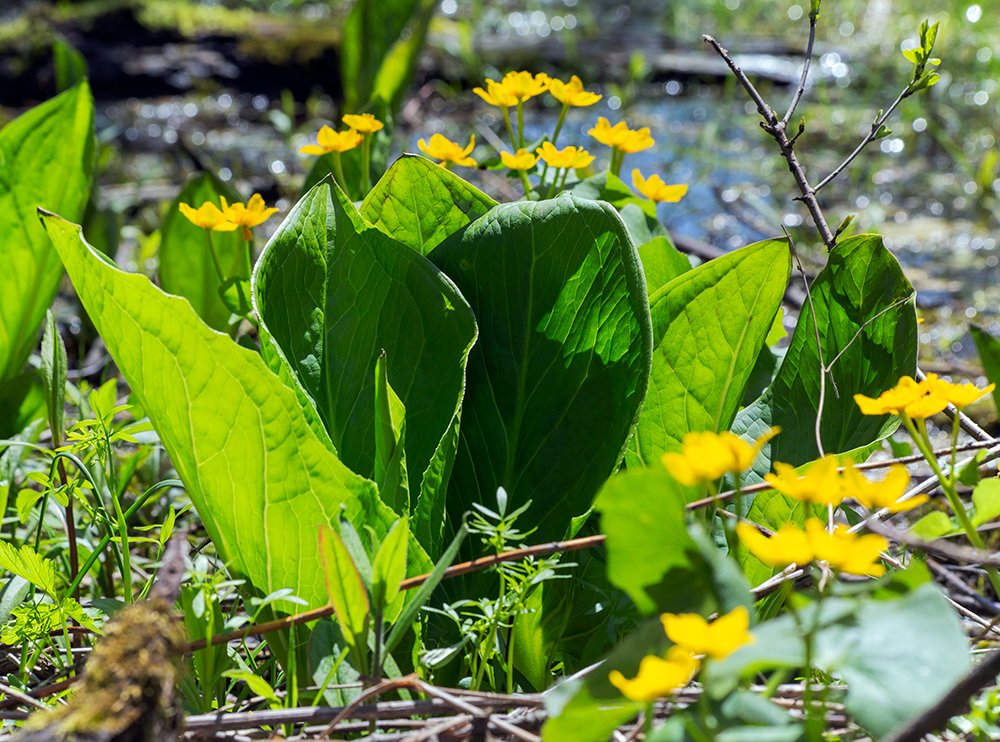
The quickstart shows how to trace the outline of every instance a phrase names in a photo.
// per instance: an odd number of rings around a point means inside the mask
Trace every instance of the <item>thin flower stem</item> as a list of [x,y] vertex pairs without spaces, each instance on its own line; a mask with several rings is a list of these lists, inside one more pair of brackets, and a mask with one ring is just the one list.
[[[925,422],[922,418],[917,420],[917,425],[902,411],[900,417],[911,436],[936,476],[963,530],[974,547],[981,550],[985,549],[985,545],[968,515],[964,505],[958,495],[955,485],[957,474],[954,465],[947,478],[943,473],[931,448]],[[987,577],[996,595],[1000,597],[1000,574],[994,566],[985,566]]]
[[518,139],[518,143],[516,149],[524,148],[525,147],[523,132],[523,100],[518,97],[517,106],[518,128],[517,127]]
[[244,256],[244,265],[246,278],[249,280],[252,274],[253,266],[253,252],[252,239],[244,239],[244,248],[243,252]]
[[224,283],[227,278],[224,273],[222,267],[217,251],[214,240],[214,230],[207,230],[210,251],[214,266],[220,282]]
[[526,172],[524,169],[519,169],[518,173],[524,189],[525,199],[527,199],[532,190],[531,185]]
[[512,147],[515,153],[518,149],[517,140],[514,133],[509,114],[509,110],[507,106],[500,106],[507,132],[511,142]]
[[553,147],[555,146],[569,108],[569,105],[564,103],[555,127],[552,140]]
[[366,132],[363,136],[362,149],[362,198],[366,197],[370,189],[370,146],[372,134]]
[[346,179],[344,175],[341,154],[340,152],[335,151],[331,153],[333,159],[335,176],[338,183],[343,190],[350,196]]

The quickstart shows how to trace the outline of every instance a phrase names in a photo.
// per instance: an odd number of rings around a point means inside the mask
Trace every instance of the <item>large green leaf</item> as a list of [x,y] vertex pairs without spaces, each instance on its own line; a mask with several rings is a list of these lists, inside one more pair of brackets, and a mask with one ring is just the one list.
[[[860,235],[843,240],[830,254],[828,263],[811,285],[812,306],[816,309],[824,362],[828,365],[841,353],[827,378],[825,401],[821,424],[823,443],[826,453],[841,453],[861,448],[891,433],[899,423],[895,416],[863,416],[852,398],[859,393],[873,397],[894,386],[902,375],[914,375],[916,362],[916,322],[912,301],[913,291],[894,256],[886,250],[878,235]],[[814,430],[819,398],[819,362],[812,310],[807,302],[802,311],[787,352],[775,380],[759,399],[739,412],[732,431],[750,438],[758,436],[773,424],[781,427],[782,432],[769,443],[747,480],[760,482],[774,460],[798,467],[818,456]],[[904,304],[887,309],[902,299]]]
[[476,323],[469,306],[451,281],[426,258],[365,222],[341,189],[324,181],[299,202],[264,249],[254,273],[254,298],[266,344],[276,343],[291,373],[311,398],[342,461],[355,473],[372,478],[376,470],[376,361],[385,350],[387,382],[405,409],[406,429],[404,443],[410,495],[399,514],[415,513],[413,531],[435,554],[441,544],[443,501],[454,453],[454,441],[464,389],[466,360],[476,337]]
[[266,594],[287,586],[315,608],[328,602],[316,537],[318,525],[335,523],[342,505],[351,521],[369,526],[382,538],[397,517],[379,499],[374,484],[350,471],[310,429],[294,392],[266,368],[260,356],[205,326],[186,301],[163,293],[142,276],[124,273],[105,260],[82,239],[80,228],[53,214],[42,213],[44,223],[84,305],[122,373],[156,429],[219,553],[234,574],[247,578],[255,589]]
[[462,229],[497,205],[495,201],[456,175],[425,158],[412,155],[403,155],[384,174],[361,205],[360,212],[365,219],[399,241],[426,255],[446,239],[456,236]]
[[208,201],[221,207],[220,195],[232,203],[242,200],[233,189],[206,172],[194,178],[183,188],[169,208],[162,223],[161,234],[159,275],[161,287],[167,292],[186,298],[200,317],[214,329],[226,331],[232,311],[226,307],[218,294],[222,283],[214,264],[210,244],[213,243],[225,278],[238,277],[247,278],[245,247],[240,231],[222,232],[207,230],[194,225],[178,209],[179,204],[184,203],[196,209]]
[[475,313],[481,334],[470,359],[458,457],[449,494],[449,517],[453,520],[475,502],[490,502],[499,485],[507,488],[511,511],[530,500],[534,503],[524,518],[539,527],[533,538],[538,543],[563,537],[572,517],[587,511],[595,494],[620,461],[646,392],[652,340],[647,296],[637,252],[617,213],[609,205],[565,195],[551,201],[510,203],[496,207],[465,230],[460,240],[447,240],[431,253],[431,259],[456,282]]
[[84,80],[69,90],[27,112],[0,130],[0,252],[3,268],[0,272],[0,384],[20,373],[37,342],[38,330],[57,290],[62,274],[58,256],[38,221],[35,208],[41,207],[65,214],[69,219],[78,220],[82,217],[88,196],[94,157],[93,105],[90,90]]
[[655,343],[649,391],[630,450],[630,462],[652,464],[666,451],[680,450],[683,437],[691,431],[728,431],[738,410],[744,391],[783,296],[790,270],[790,254],[786,239],[775,239],[756,243],[701,265],[677,277],[650,298]]
[[607,481],[594,504],[601,514],[601,529],[605,533],[608,558],[608,578],[614,584],[627,592],[640,611],[647,614],[666,611],[677,612],[699,607],[708,591],[709,578],[695,542],[687,532],[684,494],[675,480],[662,470],[638,469],[619,473]]

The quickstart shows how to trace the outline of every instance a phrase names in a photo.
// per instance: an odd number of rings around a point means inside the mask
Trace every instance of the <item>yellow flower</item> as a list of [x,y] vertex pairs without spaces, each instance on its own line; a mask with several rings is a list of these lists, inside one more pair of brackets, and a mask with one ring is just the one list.
[[764,479],[774,489],[798,500],[819,505],[838,505],[843,499],[844,495],[838,470],[838,462],[836,457],[828,455],[815,462],[803,476],[799,476],[794,467],[780,462],[775,463],[776,474],[767,474]]
[[476,166],[476,161],[467,155],[473,150],[475,143],[475,135],[471,136],[469,144],[464,149],[458,144],[448,139],[439,133],[435,133],[427,144],[424,139],[420,139],[418,143],[419,148],[434,158],[441,160],[440,165],[450,162],[462,166]]
[[686,614],[678,615],[667,613],[661,616],[666,634],[675,644],[696,655],[706,655],[715,660],[722,660],[740,647],[755,641],[755,637],[748,632],[749,616],[747,609],[743,606],[739,606],[731,612],[718,618],[710,624],[698,614]]
[[828,533],[821,519],[812,518],[805,523],[806,531],[816,559],[827,562],[833,569],[851,574],[877,577],[884,574],[885,568],[878,560],[881,552],[887,549],[888,543],[884,538],[876,534],[857,535],[849,532],[846,525],[837,524],[833,533]]
[[612,127],[609,121],[604,117],[599,117],[597,124],[587,132],[605,146],[615,147],[625,140],[630,131],[626,122],[622,121]]
[[634,153],[652,147],[655,143],[650,134],[650,128],[644,127],[637,131],[631,131],[621,144],[618,145],[619,150],[626,153]]
[[516,154],[511,154],[505,151],[500,154],[502,164],[507,167],[513,170],[527,170],[533,167],[539,158],[522,148],[517,150]]
[[587,132],[604,145],[615,147],[624,152],[633,153],[648,148],[655,143],[650,135],[650,131],[648,127],[638,130],[629,129],[627,123],[623,121],[612,127],[607,119],[603,117],[599,117],[597,125]]
[[589,154],[586,150],[572,146],[568,146],[561,150],[557,150],[550,142],[545,142],[536,151],[549,166],[560,168],[584,168],[594,160],[594,156]]
[[221,198],[226,221],[234,225],[234,229],[238,226],[243,228],[243,238],[248,241],[253,237],[250,228],[261,224],[279,210],[275,207],[266,208],[263,198],[259,194],[255,194],[246,205],[238,202],[228,206],[225,197]]
[[602,95],[589,92],[584,90],[582,82],[578,76],[573,75],[569,83],[565,83],[558,79],[550,78],[548,91],[560,102],[565,106],[571,106],[582,107],[591,105],[601,99]]
[[814,552],[805,532],[792,523],[781,526],[773,536],[769,538],[760,533],[757,528],[747,522],[739,522],[736,527],[737,535],[751,553],[764,563],[770,566],[784,567],[791,564],[804,565],[813,560]]
[[[218,231],[232,231],[237,229],[237,225],[227,220],[226,215],[213,202],[205,202],[196,210],[184,202],[179,204],[179,209],[184,216],[198,227]],[[225,199],[222,202],[225,207]]]
[[936,375],[931,375],[924,381],[919,383],[908,376],[903,376],[895,387],[884,392],[877,398],[873,399],[861,394],[853,395],[863,415],[904,414],[911,418],[926,418],[939,412],[945,408],[949,401],[940,385],[946,383],[938,381]]
[[307,145],[301,148],[298,152],[313,155],[322,155],[334,152],[342,153],[358,146],[362,141],[363,137],[356,129],[350,129],[338,133],[328,126],[323,125],[317,136],[318,145]]
[[897,501],[905,492],[910,480],[910,476],[905,466],[898,464],[892,466],[884,480],[875,482],[869,480],[859,471],[850,466],[843,472],[843,483],[846,495],[852,497],[870,511],[886,508],[893,513],[903,512],[917,507],[929,499],[927,495],[917,496],[902,502]]
[[983,390],[978,389],[975,385],[968,383],[959,385],[942,380],[935,374],[928,374],[924,383],[931,389],[931,393],[940,395],[950,403],[957,407],[965,406],[974,402],[984,395],[994,390],[995,384],[991,384]]
[[626,678],[617,669],[609,674],[609,681],[630,700],[648,703],[683,687],[688,683],[700,667],[700,661],[679,646],[673,646],[668,651],[666,659],[653,656],[644,657],[641,662],[637,676],[631,680]]
[[506,74],[501,82],[507,94],[517,101],[522,101],[543,93],[549,88],[550,78],[544,72],[533,76],[530,72],[524,71],[515,72],[511,71]]
[[509,93],[502,83],[498,83],[488,78],[487,81],[487,90],[476,86],[473,91],[489,104],[503,108],[507,108],[517,104],[517,99]]
[[372,114],[367,113],[359,115],[353,114],[343,115],[342,120],[346,125],[360,133],[367,134],[375,133],[383,128],[384,124],[376,119]]
[[749,468],[766,442],[781,430],[777,427],[772,427],[751,446],[731,432],[715,433],[709,431],[688,433],[682,441],[682,453],[667,453],[662,456],[661,461],[668,471],[679,483],[688,486],[717,480],[727,473],[739,473]]
[[648,180],[643,178],[639,169],[634,169],[632,173],[634,186],[642,195],[655,202],[677,202],[685,195],[688,189],[688,185],[666,185],[658,175],[654,174]]

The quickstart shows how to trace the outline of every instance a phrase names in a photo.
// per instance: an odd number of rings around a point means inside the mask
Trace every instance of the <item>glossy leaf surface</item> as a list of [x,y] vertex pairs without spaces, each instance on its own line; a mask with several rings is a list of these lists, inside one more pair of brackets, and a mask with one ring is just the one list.
[[790,253],[785,239],[759,242],[698,266],[668,283],[650,298],[655,343],[649,389],[638,427],[630,447],[630,460],[652,465],[666,452],[680,449],[683,437],[691,431],[728,431],[738,410],[744,390],[782,299],[790,270]]
[[[816,311],[824,362],[828,364],[837,359],[827,377],[826,398],[820,427],[826,453],[840,453],[863,447],[891,433],[899,423],[895,416],[863,416],[852,399],[857,392],[873,397],[894,386],[902,375],[914,375],[916,358],[916,323],[912,301],[913,291],[894,256],[886,250],[879,235],[860,235],[843,240],[830,255],[828,263],[811,286],[812,304]],[[783,429],[769,444],[748,477],[748,482],[760,481],[775,460],[799,466],[817,457],[815,426],[820,390],[816,328],[808,302],[802,311],[787,352],[773,383],[756,402],[740,411],[732,431],[753,439],[774,424]]]
[[462,413],[461,441],[449,496],[449,515],[453,518],[476,502],[491,502],[499,486],[507,488],[511,511],[533,500],[523,519],[539,526],[532,541],[542,542],[563,537],[572,517],[583,513],[620,460],[646,391],[651,344],[647,297],[637,253],[616,212],[606,204],[565,196],[553,200],[500,205],[471,225],[459,240],[444,242],[429,257],[456,282],[477,317],[481,337],[470,355],[466,401]]
[[456,235],[473,221],[488,212],[497,202],[456,175],[425,158],[411,155],[404,155],[395,162],[378,182],[360,207],[361,214],[366,220],[423,255],[427,255],[443,241]]
[[412,527],[418,538],[436,552],[443,521],[431,522],[432,500],[443,498],[454,448],[451,439],[462,401],[468,352],[476,337],[476,324],[468,305],[450,280],[426,258],[365,222],[341,189],[322,182],[297,204],[265,248],[254,274],[254,297],[263,333],[280,349],[283,362],[313,402],[340,458],[352,471],[369,478],[376,474],[376,361],[385,350],[387,383],[404,407],[406,416],[405,457],[409,481],[409,509],[417,513]]

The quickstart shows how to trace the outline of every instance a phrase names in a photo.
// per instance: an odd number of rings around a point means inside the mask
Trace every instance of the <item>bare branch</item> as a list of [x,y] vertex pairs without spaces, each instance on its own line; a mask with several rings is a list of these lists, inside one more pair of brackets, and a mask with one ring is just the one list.
[[809,13],[810,29],[808,42],[805,54],[801,78],[789,107],[781,121],[783,128],[787,126],[804,92],[811,63],[815,39],[818,16],[818,9]]
[[899,104],[913,93],[909,85],[900,94],[887,111],[872,124],[870,131],[854,151],[836,168],[816,185],[812,190],[813,195],[827,185],[850,165],[853,160],[873,141],[877,138],[876,135],[885,122]]

